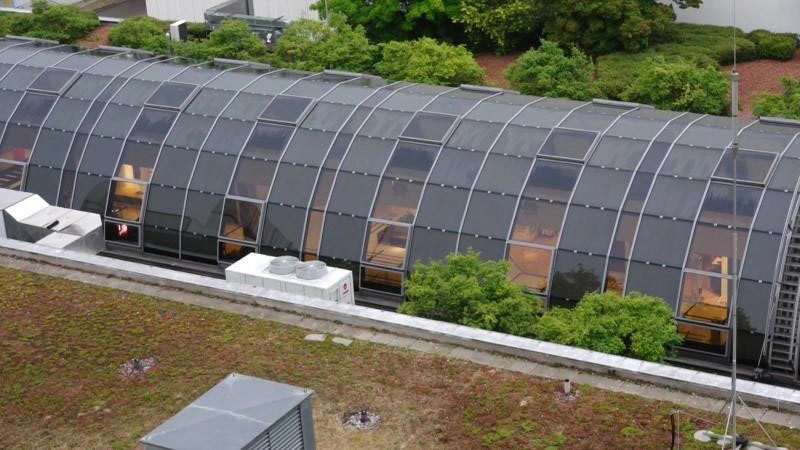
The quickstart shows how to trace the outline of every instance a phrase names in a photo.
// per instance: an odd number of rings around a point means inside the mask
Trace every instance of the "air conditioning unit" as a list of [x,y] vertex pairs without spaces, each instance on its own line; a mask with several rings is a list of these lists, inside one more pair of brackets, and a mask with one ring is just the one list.
[[145,450],[281,450],[285,449],[312,450],[316,449],[311,402],[313,391],[249,376],[233,373],[140,440]]
[[295,257],[274,257],[256,253],[251,253],[225,269],[226,280],[230,282],[271,289],[291,294],[348,304],[354,304],[353,276],[351,271],[338,268],[328,267],[321,261],[299,262]]

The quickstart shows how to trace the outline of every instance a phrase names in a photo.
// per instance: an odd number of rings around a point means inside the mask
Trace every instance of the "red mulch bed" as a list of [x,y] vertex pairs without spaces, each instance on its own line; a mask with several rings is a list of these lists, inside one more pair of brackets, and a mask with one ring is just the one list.
[[487,77],[487,84],[507,89],[511,88],[509,81],[505,78],[504,73],[505,69],[519,57],[522,53],[512,53],[504,55],[499,55],[492,53],[484,53],[476,55],[476,60],[481,67],[486,71]]
[[109,44],[108,36],[111,29],[110,25],[102,25],[96,29],[85,38],[76,42],[76,45],[86,48],[96,48],[100,46],[107,45]]
[[[740,118],[752,118],[753,103],[760,93],[767,92],[782,93],[781,79],[785,77],[800,78],[800,49],[792,61],[759,60],[741,63],[737,65],[740,76],[740,89],[741,107]],[[732,70],[732,66],[726,66],[721,69],[727,73]]]

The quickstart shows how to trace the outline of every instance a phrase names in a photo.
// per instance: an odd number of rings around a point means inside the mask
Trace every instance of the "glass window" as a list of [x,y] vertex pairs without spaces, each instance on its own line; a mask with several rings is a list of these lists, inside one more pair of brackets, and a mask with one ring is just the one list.
[[616,231],[616,235],[611,247],[611,256],[627,259],[630,257],[630,252],[632,248],[635,234],[639,219],[639,214],[623,213],[620,217],[618,226]]
[[0,90],[0,121],[6,121],[10,116],[13,112],[23,94],[17,91],[6,91]]
[[623,259],[613,258],[609,258],[607,265],[604,288],[607,291],[615,292],[620,295],[623,295],[625,287],[625,279],[627,267],[626,268],[627,261]]
[[25,166],[20,164],[4,163],[0,162],[0,187],[2,188],[14,190],[21,190],[21,185],[23,173]]
[[194,190],[224,194],[228,189],[230,178],[236,162],[236,158],[231,156],[201,152],[196,164],[195,170],[190,183],[190,188]]
[[607,135],[601,139],[590,160],[590,164],[596,166],[633,170],[637,167],[649,144],[649,141],[618,137]]
[[410,121],[403,132],[401,137],[437,142],[441,142],[457,118],[457,116],[426,112],[418,112]]
[[404,277],[402,273],[398,272],[382,270],[369,267],[361,267],[361,278],[360,282],[362,288],[375,290],[391,294],[402,295],[402,286]]
[[732,280],[687,272],[684,276],[680,307],[680,317],[688,319],[719,324],[727,323],[730,291],[734,286]]
[[[695,232],[687,263],[687,267],[705,271],[730,275],[733,271],[733,231],[727,228],[698,223]],[[738,230],[738,262],[741,266],[742,256],[747,237],[747,230]]]
[[352,134],[339,133],[325,158],[323,165],[323,167],[337,170],[352,140],[353,136]]
[[687,221],[670,219],[661,219],[645,215],[642,219],[634,248],[633,259],[676,267],[683,267],[686,246],[688,242],[692,227],[692,223]]
[[169,130],[172,125],[177,113],[173,112],[150,109],[145,108],[142,112],[132,130],[128,139],[141,140],[152,143],[156,143],[160,144],[164,139]]
[[141,106],[144,102],[157,88],[160,83],[136,79],[130,79],[114,96],[114,102],[124,105],[137,106]]
[[444,148],[441,153],[430,176],[430,183],[469,188],[473,185],[483,162],[484,158],[484,154],[475,152],[456,150],[448,148]]
[[290,127],[258,123],[255,128],[252,135],[244,149],[242,156],[266,159],[278,161],[293,133],[294,129]]
[[368,138],[359,135],[353,142],[342,164],[341,170],[377,175],[381,174],[391,153],[395,146],[396,141]]
[[726,354],[728,339],[728,332],[723,330],[704,327],[682,323],[678,323],[678,332],[683,337],[684,341],[682,346],[688,349],[717,354],[722,355]]
[[153,168],[157,159],[160,147],[157,145],[128,141],[125,145],[118,167],[116,175],[121,178],[132,179],[148,182],[152,176],[153,172]]
[[221,261],[233,263],[239,260],[249,254],[255,252],[255,248],[241,244],[221,241],[219,243],[219,256]]
[[452,148],[474,150],[485,152],[489,150],[496,139],[502,128],[502,124],[483,122],[479,122],[465,119],[460,122],[448,141],[447,145]]
[[552,251],[538,248],[533,248],[514,245],[509,245],[508,249],[509,271],[509,277],[513,282],[524,285],[531,291],[536,292],[543,293],[547,291],[549,280]]
[[276,162],[253,159],[246,159],[242,158],[239,162],[237,167],[228,194],[237,196],[258,199],[264,201],[269,193],[269,188],[272,183],[276,166]]
[[253,93],[241,92],[229,104],[220,115],[221,117],[238,119],[240,120],[255,121],[268,103],[272,97]]
[[[95,213],[102,215],[105,210],[109,186],[109,179],[105,177],[79,174],[77,178],[74,190],[74,195],[72,203],[72,208]],[[18,166],[21,174],[22,166]]]
[[397,145],[396,149],[393,154],[386,169],[385,176],[390,177],[425,182],[438,152],[438,147],[428,145],[405,142],[400,141]]
[[253,128],[253,123],[227,119],[221,119],[216,124],[207,139],[203,148],[203,150],[219,152],[234,155],[238,155],[242,150],[242,148]]
[[[269,204],[267,207],[263,233],[261,241],[262,246],[274,249],[279,249],[285,252],[299,252],[305,217],[305,209]],[[349,245],[360,248],[363,236],[356,242],[350,242]]]
[[328,202],[335,177],[336,171],[328,169],[323,169],[319,175],[316,184],[314,195],[312,196],[311,207],[318,210],[324,210]]
[[608,251],[609,243],[612,237],[616,223],[616,212],[572,205],[569,209],[564,227],[563,235],[560,244],[560,248],[583,251],[584,252],[604,255]]
[[189,180],[197,158],[197,152],[192,150],[176,149],[168,147],[164,147],[160,153],[155,171],[151,180],[153,184],[161,184],[174,186],[184,188],[188,186]]
[[628,293],[633,292],[639,292],[643,294],[657,297],[663,300],[674,310],[678,300],[678,295],[680,284],[681,271],[679,269],[664,267],[654,264],[646,264],[638,262],[631,262],[630,267],[630,272],[626,289]]
[[537,160],[534,165],[532,172],[528,179],[524,192],[525,196],[531,198],[541,198],[545,199],[565,202],[569,199],[581,169],[581,165],[541,160]]
[[110,222],[106,222],[105,227],[105,239],[112,242],[138,246],[139,244],[139,235],[140,227],[126,224]]
[[539,152],[540,155],[545,155],[584,160],[597,134],[598,133],[557,128],[552,130],[550,137],[545,142]]
[[468,235],[461,235],[458,247],[458,253],[465,253],[471,249],[479,253],[480,259],[484,261],[498,261],[504,259],[505,241],[500,239],[491,239],[480,237],[476,237]]
[[141,215],[141,208],[145,191],[147,186],[143,184],[119,181],[112,181],[111,186],[111,198],[108,205],[107,212],[107,216],[133,222],[139,222]]
[[798,177],[800,173],[800,160],[789,158],[782,158],[779,162],[771,179],[768,185],[769,188],[793,192],[797,185]]
[[652,174],[639,172],[635,175],[631,184],[624,204],[623,205],[623,210],[629,212],[637,213],[641,212],[653,181],[654,175]]
[[399,222],[412,223],[414,220],[416,212],[423,186],[421,183],[413,183],[401,180],[383,179],[377,197],[372,217]]
[[589,166],[585,168],[576,189],[572,202],[576,204],[597,206],[615,209],[619,209],[626,191],[630,182],[632,173],[628,171],[598,168]]
[[532,164],[531,160],[514,157],[510,157],[497,155],[489,155],[477,181],[476,188],[488,191],[518,195]]
[[440,229],[446,229],[456,231],[459,229],[469,193],[469,191],[462,189],[447,188],[429,184],[425,189],[424,193],[416,221],[418,225]]
[[771,234],[754,231],[751,235],[747,247],[747,252],[742,271],[742,277],[757,280],[772,282],[775,276],[777,258],[780,250],[780,245],[781,237],[777,234]]
[[760,208],[753,227],[758,230],[782,233],[785,227],[791,201],[793,194],[777,191],[767,190],[764,195]]
[[696,216],[706,186],[706,182],[663,176],[658,176],[654,185],[651,195],[644,212],[649,214],[693,220]]
[[551,296],[571,302],[577,302],[583,297],[585,293],[599,290],[603,286],[601,282],[605,265],[605,258],[597,256],[592,256],[559,250],[556,259],[551,291]]
[[34,125],[36,126],[41,125],[58,97],[50,95],[45,95],[28,93],[22,99],[12,117],[11,122]]
[[38,129],[33,127],[16,125],[9,125],[6,129],[5,135],[0,146],[0,159],[13,161],[26,162],[29,160],[36,137]]
[[356,215],[365,217],[369,214],[376,188],[379,180],[378,177],[353,174],[340,172],[336,179],[332,193],[328,210],[330,211]]
[[55,104],[50,114],[45,123],[47,127],[62,130],[72,131],[76,130],[91,103],[90,101],[76,100],[62,97]]
[[146,225],[143,228],[143,242],[144,252],[154,254],[175,258],[178,258],[178,251],[179,233],[175,230],[151,227]]
[[235,92],[226,90],[209,88],[203,88],[186,108],[186,111],[192,114],[202,115],[206,115],[212,118],[218,116],[227,104],[228,104],[235,94]]
[[39,195],[51,205],[56,203],[61,171],[37,166],[29,164],[26,179],[25,191]]
[[263,120],[273,121],[277,122],[295,124],[300,120],[302,116],[313,100],[307,97],[301,97],[286,95],[277,95],[263,112],[259,118]]
[[147,104],[157,106],[179,109],[194,91],[196,87],[194,84],[190,84],[177,82],[164,82],[150,97],[146,102]]
[[405,260],[409,229],[408,227],[375,222],[370,222],[368,226],[367,243],[364,253],[364,261],[373,264],[385,267],[402,269],[405,264]]
[[225,199],[224,211],[221,224],[220,235],[232,239],[239,241],[248,241],[255,242],[257,239],[259,226],[261,218],[261,204],[257,203],[232,199]]
[[469,234],[487,236],[504,240],[507,238],[510,222],[512,220],[516,203],[516,197],[491,194],[475,191],[472,196],[464,223],[462,233]]
[[[699,218],[701,222],[716,224],[734,225],[733,206],[733,185],[722,183],[711,183],[708,190]],[[756,188],[742,186],[738,186],[736,191],[737,203],[737,221],[736,226],[744,228],[749,228],[760,200],[761,190]]]
[[57,93],[63,90],[67,83],[74,77],[77,72],[73,70],[58,68],[47,68],[33,81],[29,87],[29,89]]
[[211,236],[216,237],[218,233],[223,204],[224,197],[220,195],[214,195],[203,193],[188,191],[185,208],[185,213],[183,221],[183,231],[204,236]]
[[320,257],[327,257],[343,259],[351,261],[359,261],[360,259],[366,224],[366,219],[347,216],[334,213],[327,213],[325,217],[320,252]]
[[[775,154],[745,150],[740,150],[736,163],[736,179],[758,183],[764,183],[775,159]],[[718,177],[730,179],[734,179],[734,173],[732,151],[726,150],[714,175]]]
[[315,130],[310,130],[302,128],[298,128],[287,149],[283,157],[283,161],[286,162],[319,166],[328,150],[335,135],[333,132],[326,132]]
[[[739,286],[739,295],[737,299],[737,329],[745,331],[764,334],[768,324],[768,316],[771,288],[772,284],[768,283],[759,283],[746,280],[741,280]],[[758,345],[754,360],[757,360],[760,354],[761,347]]]
[[[149,189],[147,207],[144,222],[146,226],[176,230],[180,229],[181,218],[186,194],[184,190],[158,186],[150,185]],[[177,238],[174,245],[177,250]]]
[[446,232],[439,230],[430,230],[420,227],[416,227],[413,232],[411,244],[409,264],[409,269],[413,270],[415,262],[427,263],[434,261],[440,261],[456,250],[457,233],[450,232]]
[[536,244],[552,246],[556,246],[566,208],[564,204],[523,198],[520,203],[518,213],[512,234],[511,239],[515,241],[532,243]]
[[722,151],[718,149],[710,149],[698,147],[691,147],[683,145],[675,145],[670,152],[663,164],[661,173],[668,175],[675,175],[688,178],[707,179],[711,174],[720,158]]
[[339,130],[353,110],[353,107],[349,106],[346,107],[341,105],[325,102],[318,102],[303,122],[303,128],[322,130],[330,130],[334,131]]
[[411,113],[396,111],[391,111],[383,109],[376,109],[360,130],[359,135],[364,136],[393,139],[397,138],[399,134],[404,128],[412,115]]
[[307,227],[303,251],[305,256],[304,261],[312,260],[316,259],[319,249],[323,223],[324,214],[322,211],[312,210],[309,214],[307,221]]
[[282,163],[278,168],[269,201],[273,203],[282,203],[304,207],[309,203],[312,191],[318,172],[318,168],[305,167]]
[[99,120],[93,132],[94,135],[107,136],[121,138],[125,138],[130,130],[140,110],[129,106],[125,106],[109,103]]
[[492,153],[497,153],[509,155],[516,155],[528,157],[534,157],[547,137],[550,130],[546,128],[526,127],[513,125],[509,125],[503,132],[496,144],[492,149]]
[[664,142],[656,140],[652,143],[639,167],[639,172],[655,174],[672,145],[672,142]]
[[85,73],[78,76],[77,80],[69,86],[63,96],[76,99],[93,99],[105,89],[112,79],[111,77]]
[[185,114],[182,114],[168,136],[165,142],[166,145],[192,149],[199,149],[211,129],[214,119],[210,117],[197,116]]
[[86,173],[94,174],[111,175],[114,171],[123,141],[118,139],[103,138],[92,136],[89,140],[85,150],[83,158],[81,161],[80,171]]

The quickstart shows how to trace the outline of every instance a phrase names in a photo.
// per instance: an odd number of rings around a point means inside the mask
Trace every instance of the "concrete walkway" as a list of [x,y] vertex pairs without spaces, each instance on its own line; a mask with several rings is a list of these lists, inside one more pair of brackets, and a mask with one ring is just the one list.
[[[569,379],[573,382],[584,384],[611,391],[631,394],[650,399],[669,402],[716,413],[726,408],[725,401],[646,384],[642,384],[567,368],[553,367],[521,359],[451,345],[435,343],[387,333],[315,319],[309,317],[192,293],[184,291],[99,275],[44,263],[0,255],[0,266],[12,268],[145,295],[281,323],[319,332],[424,352],[436,354],[450,358],[470,361],[475,363],[551,379]],[[750,411],[762,422],[800,429],[800,415],[760,408],[751,407]],[[744,408],[737,408],[738,416],[747,419],[752,418]]]

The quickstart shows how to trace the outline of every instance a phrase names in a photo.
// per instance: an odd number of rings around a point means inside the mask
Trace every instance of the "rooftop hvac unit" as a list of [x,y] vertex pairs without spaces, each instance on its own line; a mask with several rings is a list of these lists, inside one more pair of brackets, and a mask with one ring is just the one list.
[[273,257],[256,253],[251,253],[225,269],[226,281],[271,289],[287,293],[318,299],[350,304],[354,304],[353,280],[352,271],[326,266],[324,262],[317,261],[301,263],[293,256]]
[[312,391],[284,384],[233,373],[228,376],[207,392],[140,440],[145,450],[282,450],[286,449],[301,450],[312,450],[316,449],[311,404]]

